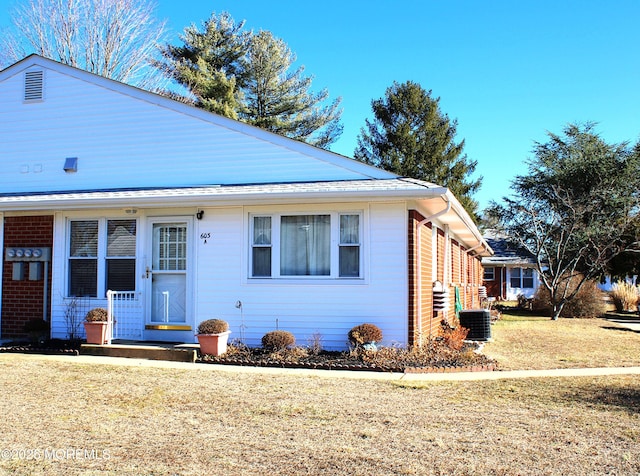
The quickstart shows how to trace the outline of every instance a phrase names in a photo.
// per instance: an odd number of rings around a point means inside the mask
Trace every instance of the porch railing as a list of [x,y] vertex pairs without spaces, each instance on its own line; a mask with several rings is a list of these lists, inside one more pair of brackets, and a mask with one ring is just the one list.
[[137,291],[114,291],[108,290],[107,295],[108,327],[108,344],[111,344],[113,339],[142,339],[142,325],[141,306]]

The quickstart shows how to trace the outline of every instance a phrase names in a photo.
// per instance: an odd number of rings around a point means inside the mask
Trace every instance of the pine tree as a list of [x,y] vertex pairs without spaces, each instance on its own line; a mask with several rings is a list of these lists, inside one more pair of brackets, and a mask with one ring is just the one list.
[[473,179],[469,177],[475,170],[478,162],[469,160],[463,152],[464,140],[455,143],[457,121],[452,121],[439,110],[439,98],[431,98],[432,91],[426,91],[417,83],[408,81],[402,84],[395,83],[386,90],[385,97],[372,101],[373,120],[366,120],[366,126],[362,128],[358,140],[358,145],[354,154],[356,159],[385,169],[400,175],[419,179],[445,186],[452,191],[471,215],[475,219],[478,204],[471,196],[480,186],[482,178]]
[[236,119],[242,106],[242,91],[245,66],[245,57],[251,34],[242,31],[244,22],[237,24],[228,13],[224,12],[218,16],[214,13],[203,25],[203,32],[193,25],[186,28],[180,38],[182,46],[165,45],[161,50],[164,61],[156,62],[155,66],[176,82],[184,86],[195,101],[184,95],[166,92],[167,94],[185,102],[193,102],[198,106],[212,112]]
[[326,147],[336,139],[343,129],[338,122],[341,115],[338,99],[329,106],[323,107],[319,105],[328,98],[327,89],[315,94],[310,92],[312,78],[303,76],[304,67],[300,67],[293,72],[289,71],[296,58],[284,41],[274,37],[269,31],[261,31],[252,37],[248,53],[246,76],[247,82],[245,89],[246,109],[239,115],[244,121],[270,131],[292,138],[310,143],[319,147]]
[[[296,58],[284,41],[275,37],[267,30],[255,34],[243,31],[244,22],[236,24],[228,13],[214,14],[205,22],[203,32],[192,25],[181,35],[182,46],[167,45],[162,50],[164,61],[155,65],[178,83],[184,86],[194,100],[195,105],[225,116],[243,121],[270,131],[320,147],[326,147],[336,140],[342,131],[341,122],[340,98],[327,105],[323,105],[328,99],[328,93],[325,89],[317,93],[310,92],[312,78],[303,76],[304,67],[289,71]],[[177,96],[177,99],[188,100],[188,96]]]

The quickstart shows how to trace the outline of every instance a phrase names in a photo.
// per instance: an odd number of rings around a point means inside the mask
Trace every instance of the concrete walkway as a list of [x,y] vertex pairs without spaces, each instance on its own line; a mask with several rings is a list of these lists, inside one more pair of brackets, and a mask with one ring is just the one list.
[[605,318],[607,321],[615,323],[619,326],[626,329],[636,332],[640,332],[640,317],[636,315],[631,315],[628,317],[609,317]]
[[123,366],[224,372],[269,375],[283,375],[327,378],[366,379],[386,381],[462,381],[552,377],[572,377],[622,375],[640,375],[640,367],[559,369],[475,372],[432,373],[395,373],[360,371],[294,369],[263,367],[239,366],[212,364],[164,361],[130,358],[81,355],[52,355],[5,353],[0,353],[0,370],[3,362],[20,360],[29,361],[51,361],[85,365],[118,365]]

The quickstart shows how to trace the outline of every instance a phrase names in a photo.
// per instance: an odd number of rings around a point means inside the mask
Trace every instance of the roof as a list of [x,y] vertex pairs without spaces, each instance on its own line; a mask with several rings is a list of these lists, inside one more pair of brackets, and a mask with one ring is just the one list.
[[482,257],[482,265],[505,266],[514,265],[527,267],[536,265],[537,261],[534,255],[523,247],[515,242],[506,235],[494,230],[486,230],[483,237],[492,249],[495,255],[488,257]]
[[[43,67],[54,72],[47,77],[56,86],[41,107],[25,109],[14,101],[2,100],[9,118],[12,112],[22,114],[21,119],[5,122],[11,129],[0,127],[0,134],[12,148],[0,151],[0,159],[11,165],[3,176],[0,197],[0,211],[39,211],[120,208],[198,207],[249,204],[274,204],[314,202],[407,200],[417,204],[427,216],[437,215],[438,221],[446,224],[461,243],[480,254],[491,254],[490,250],[470,216],[457,199],[447,188],[423,181],[403,177],[341,155],[298,141],[36,55],[31,55],[0,72],[0,85],[4,82],[14,95],[24,82],[15,76],[32,67]],[[77,157],[84,156],[80,172],[67,174],[58,162],[65,157]],[[132,119],[131,110],[147,121],[145,127],[155,127],[153,134],[128,128]],[[193,136],[190,141],[176,141],[165,132],[176,130],[178,123]],[[98,96],[104,101],[92,109],[92,122],[77,112]],[[198,161],[199,167],[185,166],[184,157]],[[32,174],[28,167],[33,157],[39,157]],[[34,141],[32,132],[41,128],[44,132]],[[102,116],[106,107],[110,108],[111,115]],[[106,127],[116,128],[109,133],[104,132]],[[261,161],[259,170],[255,168],[256,161]]]

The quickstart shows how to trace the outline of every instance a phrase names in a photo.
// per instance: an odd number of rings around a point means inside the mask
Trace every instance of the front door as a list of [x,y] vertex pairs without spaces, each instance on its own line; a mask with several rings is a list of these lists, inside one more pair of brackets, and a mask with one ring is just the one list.
[[147,316],[145,328],[145,336],[147,340],[154,340],[178,342],[193,342],[194,336],[193,324],[190,274],[191,250],[191,230],[192,222],[190,218],[181,217],[173,219],[149,219],[149,233],[151,240],[151,258],[147,264]]

